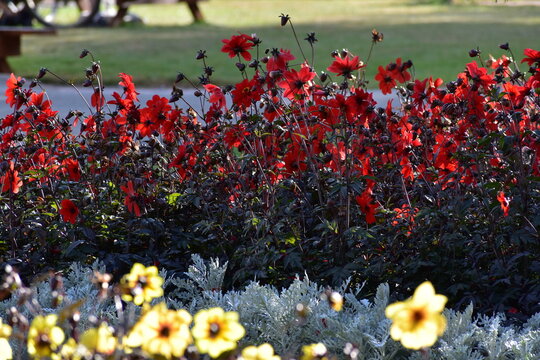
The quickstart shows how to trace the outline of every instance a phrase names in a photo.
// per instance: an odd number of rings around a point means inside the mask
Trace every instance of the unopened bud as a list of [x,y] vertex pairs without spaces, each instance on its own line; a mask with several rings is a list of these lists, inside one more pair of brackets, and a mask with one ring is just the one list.
[[469,56],[472,57],[476,57],[480,54],[480,50],[476,49],[471,49],[469,52]]
[[204,50],[200,50],[197,52],[196,59],[196,60],[200,60],[205,58],[206,56],[206,51]]
[[38,79],[40,79],[44,77],[47,71],[47,68],[42,67],[39,72],[37,78]]
[[281,14],[280,16],[281,22],[281,26],[285,26],[288,22],[290,19],[289,15],[287,14],[288,15]]
[[245,64],[239,62],[235,64],[237,68],[241,71],[244,71],[246,66],[245,65]]
[[185,75],[184,74],[180,72],[179,74],[178,72],[176,79],[175,78],[175,83],[181,82],[181,81],[185,79]]
[[324,72],[322,72],[320,76],[320,80],[323,82],[324,82],[328,79],[328,75]]

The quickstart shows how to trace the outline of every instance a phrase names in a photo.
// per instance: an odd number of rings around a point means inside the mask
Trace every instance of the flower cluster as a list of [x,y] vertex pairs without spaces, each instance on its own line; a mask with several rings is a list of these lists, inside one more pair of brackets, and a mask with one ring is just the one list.
[[[11,360],[12,350],[8,340],[19,341],[25,338],[28,356],[33,359],[78,360],[101,358],[148,359],[176,359],[190,356],[208,356],[213,359],[227,355],[244,360],[281,360],[280,356],[275,353],[271,344],[265,343],[258,346],[249,345],[237,350],[239,341],[243,338],[246,332],[240,321],[238,313],[224,310],[218,307],[200,310],[193,317],[185,309],[175,310],[169,309],[163,301],[151,306],[145,302],[137,319],[125,318],[113,327],[104,320],[93,320],[94,325],[80,334],[78,329],[79,315],[78,309],[84,301],[94,301],[94,299],[80,299],[55,313],[46,315],[36,314],[29,325],[26,317],[15,309],[9,311],[8,321],[12,326],[0,323],[0,359]],[[418,349],[432,346],[445,329],[447,320],[441,314],[447,299],[444,295],[436,295],[431,283],[425,282],[418,287],[411,299],[389,305],[386,309],[386,315],[393,323],[389,333],[393,339],[400,340],[405,348]],[[302,360],[322,360],[334,358],[323,343],[313,343],[302,347]],[[112,286],[104,297],[100,296],[98,301],[104,301],[106,297],[112,296],[122,317],[127,316],[120,301],[127,287],[137,288],[141,285],[137,283],[130,284],[123,280],[119,284]],[[21,285],[19,289],[13,290],[13,295],[22,296],[21,304],[31,301],[33,311],[39,309],[39,304],[32,296],[32,290]],[[134,273],[153,274],[155,267],[136,263],[124,278],[133,277]],[[321,294],[321,299],[333,304],[338,303],[341,311],[342,294],[328,290]],[[93,282],[101,290],[104,286],[95,279],[111,279],[110,274],[94,274]],[[51,288],[56,288],[56,283],[62,279],[57,275],[51,279]],[[7,274],[2,285],[4,289],[9,276],[14,274]],[[147,296],[145,301],[149,301],[158,296]],[[156,275],[154,281],[164,280]]]
[[[14,258],[41,259],[53,263],[75,257],[84,261],[98,254],[123,254],[126,249],[150,261],[178,265],[194,251],[233,260],[240,281],[251,278],[250,270],[260,271],[265,280],[276,283],[290,279],[292,271],[307,271],[331,282],[382,265],[388,270],[388,260],[415,250],[414,234],[421,234],[419,224],[441,223],[454,199],[465,199],[475,207],[459,221],[447,223],[458,228],[465,222],[474,230],[518,217],[519,236],[536,237],[538,200],[540,107],[540,68],[538,51],[526,48],[522,62],[507,56],[468,63],[454,81],[415,78],[411,62],[399,59],[379,68],[375,77],[383,94],[394,93],[398,99],[379,104],[367,86],[365,71],[370,55],[361,58],[348,50],[334,51],[323,72],[318,72],[302,51],[298,59],[288,48],[261,49],[261,40],[255,35],[238,34],[223,40],[222,52],[234,60],[242,80],[227,87],[214,83],[204,50],[196,56],[205,66],[198,83],[179,73],[169,99],[157,95],[141,105],[132,76],[119,74],[122,90],[105,99],[98,62],[87,69],[85,85],[94,89],[87,108],[59,114],[33,80],[28,87],[24,80],[11,74],[4,95],[13,112],[0,120],[0,232],[7,238],[0,246]],[[471,261],[482,272],[496,260],[520,270],[530,267],[539,251],[536,241],[515,240],[509,225],[500,236],[480,234],[475,246],[482,255],[482,264]],[[155,268],[147,273],[137,269],[123,280],[123,300],[143,304],[162,294]],[[191,85],[202,106],[185,106],[182,84]],[[425,242],[427,258],[435,250],[446,255],[448,243],[438,239]],[[418,266],[410,278],[417,282],[423,270]],[[380,42],[383,34],[373,31],[373,44]],[[392,277],[398,272],[390,269],[380,276]],[[512,291],[513,302],[525,299]],[[308,42],[312,47],[316,38],[310,33]],[[255,261],[244,255],[256,254]],[[482,224],[472,222],[481,216]],[[285,25],[292,20],[283,16]]]

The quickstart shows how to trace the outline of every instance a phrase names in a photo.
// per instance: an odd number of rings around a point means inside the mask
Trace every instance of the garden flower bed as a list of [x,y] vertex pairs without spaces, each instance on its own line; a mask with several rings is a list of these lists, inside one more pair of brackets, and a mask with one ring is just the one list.
[[[179,73],[169,99],[157,96],[140,105],[131,75],[119,74],[124,91],[104,99],[100,63],[85,49],[80,58],[91,58],[84,85],[94,90],[86,108],[59,115],[40,87],[40,78],[56,75],[44,68],[30,83],[12,74],[7,83],[6,100],[14,111],[0,121],[0,200],[3,261],[8,265],[1,297],[27,305],[28,313],[11,309],[0,330],[0,344],[7,353],[8,337],[35,358],[61,354],[68,359],[101,353],[102,357],[160,356],[167,358],[227,357],[266,358],[303,356],[304,360],[333,356],[393,358],[398,357],[470,358],[483,356],[538,355],[539,270],[540,90],[540,52],[527,48],[520,62],[507,44],[500,45],[509,54],[498,59],[483,56],[478,49],[470,51],[471,61],[454,81],[415,78],[413,61],[398,58],[391,64],[379,66],[374,80],[383,93],[396,92],[400,101],[376,104],[364,73],[372,52],[384,37],[373,29],[371,52],[362,58],[347,50],[335,50],[323,71],[316,71],[309,49],[316,45],[316,34],[309,33],[296,56],[289,49],[264,48],[256,35],[239,34],[223,40],[222,51],[232,59],[241,79],[234,85],[221,87],[212,83],[213,70],[204,50],[196,54],[203,71],[197,82]],[[93,276],[99,290],[68,297],[60,276],[52,276],[50,300],[43,299],[43,282],[33,293],[23,285],[45,271],[67,269],[74,261],[89,264],[98,259],[104,268]],[[208,274],[202,275],[202,294],[189,290],[190,301],[181,302],[185,278],[193,254],[229,262],[211,289]],[[283,287],[311,295],[287,304],[279,332],[267,314],[247,315],[256,297],[267,310],[271,296]],[[87,331],[79,336],[78,311],[85,303],[110,309],[79,327]],[[183,102],[182,84],[194,87],[201,106],[191,107]],[[298,273],[341,291],[326,290],[296,278]],[[161,295],[164,278],[166,304],[149,303]],[[354,300],[354,290],[362,287],[367,300]],[[288,15],[281,15],[282,26],[294,28]],[[310,311],[310,305],[325,306],[324,315]],[[166,269],[172,280],[157,275],[157,267]],[[418,350],[411,353],[388,336]],[[343,312],[337,312],[343,295],[346,300]],[[441,316],[445,304],[454,310]],[[293,337],[292,328],[302,332],[302,337]],[[89,296],[105,298],[101,304]],[[502,333],[488,335],[495,327]],[[479,316],[473,321],[473,307]],[[155,324],[171,324],[156,329]]]

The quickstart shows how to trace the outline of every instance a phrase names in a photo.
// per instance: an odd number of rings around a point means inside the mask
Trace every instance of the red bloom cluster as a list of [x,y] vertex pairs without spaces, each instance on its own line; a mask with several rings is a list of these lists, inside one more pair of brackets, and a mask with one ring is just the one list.
[[399,83],[404,83],[410,80],[411,76],[408,70],[412,65],[412,62],[408,61],[402,64],[401,58],[397,58],[395,63],[391,63],[384,68],[381,66],[378,67],[378,73],[375,77],[376,80],[379,81],[379,87],[384,94],[390,94],[392,89]]
[[[403,105],[388,103],[378,107],[371,93],[357,83],[344,86],[316,84],[316,72],[306,63],[295,69],[288,64],[295,57],[282,48],[265,57],[266,69],[262,66],[231,88],[232,104],[227,106],[227,89],[208,83],[203,84],[199,94],[211,104],[200,122],[194,109],[184,109],[157,94],[144,105],[138,103],[138,95],[130,75],[120,74],[123,94],[115,93],[107,104],[113,110],[105,114],[101,92],[97,90],[91,98],[95,111],[87,116],[76,113],[62,119],[43,95],[24,88],[23,80],[12,75],[7,82],[6,101],[16,111],[0,120],[0,184],[2,193],[24,200],[25,192],[45,193],[57,188],[63,198],[85,197],[85,208],[99,201],[101,191],[107,191],[111,204],[118,204],[135,216],[163,209],[171,192],[180,192],[184,183],[207,181],[216,185],[227,206],[237,206],[255,189],[273,189],[288,180],[316,182],[313,189],[327,189],[333,183],[342,198],[336,206],[356,208],[368,225],[383,219],[378,214],[382,208],[394,209],[396,216],[388,221],[413,221],[415,211],[399,206],[415,202],[403,199],[420,183],[441,191],[476,188],[480,183],[499,182],[505,191],[493,195],[493,203],[500,202],[504,215],[508,214],[509,196],[517,180],[509,169],[513,167],[509,153],[527,154],[519,168],[527,176],[540,176],[540,144],[537,139],[539,106],[540,70],[531,71],[530,77],[517,79],[505,58],[491,61],[497,67],[486,69],[473,62],[442,90],[440,79],[411,80],[410,62],[397,61],[379,69],[376,78],[383,93],[389,93],[397,83],[412,82],[403,89]],[[253,41],[248,35],[238,35],[224,41],[223,52],[249,60]],[[363,67],[358,56],[335,57],[328,70],[346,78]],[[72,200],[61,201],[60,213],[64,221],[73,223],[84,218]],[[403,197],[393,194],[389,204],[380,180],[399,184]],[[538,66],[538,52],[527,48],[525,61],[532,66]],[[76,120],[83,122],[80,134],[73,131]],[[476,153],[481,148],[482,156],[463,156]],[[500,135],[507,139],[500,142],[493,140]]]

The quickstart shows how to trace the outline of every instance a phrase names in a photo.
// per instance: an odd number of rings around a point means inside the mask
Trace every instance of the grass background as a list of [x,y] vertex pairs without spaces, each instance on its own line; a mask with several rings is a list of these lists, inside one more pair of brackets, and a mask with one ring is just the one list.
[[282,13],[290,15],[306,53],[310,52],[308,43],[303,40],[308,32],[315,32],[319,41],[315,45],[315,68],[319,71],[324,70],[331,62],[330,52],[335,49],[347,48],[365,61],[371,42],[371,30],[375,28],[384,34],[384,41],[376,45],[368,69],[368,79],[372,79],[378,65],[385,65],[397,57],[413,60],[417,78],[432,76],[441,77],[446,81],[453,79],[469,60],[468,51],[479,46],[484,56],[491,54],[498,56],[504,52],[497,47],[501,43],[508,42],[519,59],[526,47],[540,48],[540,6],[511,6],[519,3],[488,1],[486,5],[459,0],[453,5],[443,4],[439,1],[401,0],[208,0],[200,5],[206,21],[201,24],[192,24],[191,16],[185,4],[133,5],[130,11],[144,18],[145,25],[126,24],[117,28],[86,28],[62,30],[55,36],[25,36],[23,40],[23,55],[9,60],[17,74],[30,78],[38,72],[40,67],[46,67],[68,80],[81,83],[90,60],[77,57],[83,48],[89,49],[101,63],[106,83],[116,83],[118,72],[131,73],[137,85],[170,85],[179,70],[195,80],[201,74],[202,63],[194,58],[199,49],[207,50],[209,65],[215,68],[214,83],[232,83],[240,80],[240,74],[234,65],[235,60],[220,52],[221,40],[239,32],[256,33],[263,41],[262,48],[289,48],[299,59],[300,53],[289,27],[280,27],[278,16]]

